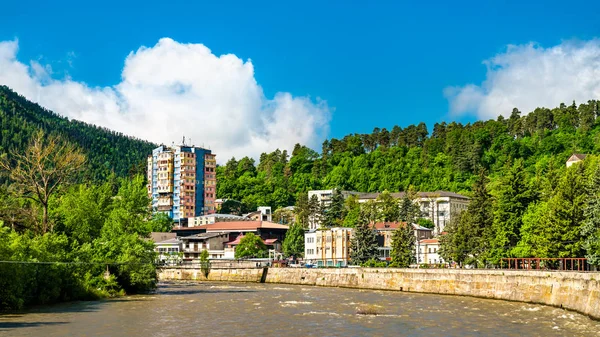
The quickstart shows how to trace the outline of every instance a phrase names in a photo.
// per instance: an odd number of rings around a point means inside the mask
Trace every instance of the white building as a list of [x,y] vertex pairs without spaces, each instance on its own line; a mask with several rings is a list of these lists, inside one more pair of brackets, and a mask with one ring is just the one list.
[[418,241],[419,246],[418,249],[418,259],[419,263],[428,264],[441,264],[446,262],[442,259],[439,254],[440,244],[438,238],[434,238],[430,239],[426,239]]
[[[458,214],[467,208],[470,198],[457,193],[445,191],[437,191],[433,192],[417,192],[418,197],[415,201],[419,203],[422,212],[421,217],[430,219],[434,224],[434,235],[438,235],[443,232],[446,225],[455,214]],[[359,202],[363,203],[372,200],[376,200],[380,193],[361,193],[359,196]],[[401,199],[405,196],[405,192],[391,193],[394,198]]]
[[188,220],[188,227],[194,227],[203,225],[212,224],[218,222],[235,221],[239,221],[250,220],[244,217],[236,215],[228,214],[207,214],[209,215],[204,215],[196,217],[190,218]]
[[155,242],[155,250],[158,254],[157,259],[159,263],[164,264],[170,265],[179,263],[182,257],[180,253],[181,252],[182,242],[179,238],[173,238],[158,242]]

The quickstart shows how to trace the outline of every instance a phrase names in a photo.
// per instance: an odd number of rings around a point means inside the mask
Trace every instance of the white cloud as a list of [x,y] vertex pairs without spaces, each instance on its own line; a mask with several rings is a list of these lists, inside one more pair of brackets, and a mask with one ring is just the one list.
[[481,118],[495,118],[501,114],[507,117],[515,106],[524,113],[529,113],[537,107],[553,108],[561,103],[569,104],[574,100],[581,103],[600,98],[600,40],[594,40],[583,42],[568,41],[550,48],[544,48],[536,44],[531,43],[524,45],[510,45],[505,52],[483,62],[487,68],[486,80],[479,85],[470,84],[460,87],[448,87],[443,91],[449,101],[451,113],[457,114],[474,113]]
[[0,42],[0,84],[5,84],[29,99],[58,113],[72,118],[107,127],[130,135],[160,143],[179,142],[183,134],[198,146],[210,147],[216,154],[221,163],[233,156],[239,157],[248,156],[256,158],[263,152],[270,152],[277,148],[291,149],[297,142],[317,149],[327,135],[330,117],[330,110],[326,103],[318,99],[314,101],[307,97],[293,97],[290,93],[280,92],[271,99],[266,97],[254,77],[254,69],[251,61],[244,61],[232,54],[217,56],[202,44],[183,44],[164,37],[154,47],[142,47],[127,56],[123,70],[121,83],[108,87],[92,87],[69,78],[59,79],[52,78],[52,69],[32,60],[28,66],[17,59],[18,41]]

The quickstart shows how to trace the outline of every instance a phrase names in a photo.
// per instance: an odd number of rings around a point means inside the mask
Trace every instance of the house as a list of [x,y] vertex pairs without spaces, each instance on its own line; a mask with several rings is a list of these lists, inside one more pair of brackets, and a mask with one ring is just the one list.
[[[379,258],[382,260],[390,260],[391,251],[392,245],[392,239],[393,231],[397,229],[401,225],[405,227],[406,223],[396,222],[381,222],[373,224],[378,234],[378,240]],[[413,223],[412,225],[415,237],[415,247],[415,252],[418,252],[417,246],[419,241],[425,239],[430,239],[433,235],[433,230]]]
[[258,207],[257,211],[246,214],[245,217],[251,220],[258,221],[265,221],[272,222],[272,216],[271,207],[269,206],[262,206]]
[[181,261],[181,257],[180,253],[182,248],[182,241],[177,238],[171,238],[166,240],[155,242],[155,250],[158,254],[157,259],[158,263],[162,264],[166,264],[170,265],[179,263]]
[[587,154],[585,154],[573,153],[569,158],[566,163],[566,166],[567,168],[571,166],[576,163],[583,161],[587,156]]
[[440,243],[438,238],[432,238],[430,239],[426,239],[418,241],[418,263],[431,264],[440,264],[445,263],[443,259],[439,256]]
[[348,265],[350,246],[350,241],[352,233],[352,228],[331,228],[329,229],[311,229],[305,233],[305,253],[304,258],[307,263],[312,263],[318,266],[335,266],[339,267]]
[[202,251],[207,250],[210,259],[219,259],[224,258],[224,250],[225,244],[229,239],[229,233],[224,233],[216,232],[214,233],[204,233],[182,237],[180,239],[182,243],[183,261],[190,262],[199,262],[199,258]]
[[[240,242],[243,238],[245,234],[240,234],[234,239],[236,240],[230,241],[225,243],[224,258],[229,259],[235,259],[235,249]],[[281,243],[277,238],[265,239],[261,239],[269,251],[273,251],[279,253],[282,251],[282,247]]]

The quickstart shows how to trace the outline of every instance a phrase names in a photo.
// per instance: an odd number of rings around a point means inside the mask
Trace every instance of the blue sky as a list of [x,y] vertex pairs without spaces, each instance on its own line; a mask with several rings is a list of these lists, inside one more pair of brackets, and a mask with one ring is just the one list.
[[[58,79],[68,76],[91,87],[114,86],[121,81],[125,57],[142,46],[152,47],[164,36],[180,43],[204,44],[216,55],[231,53],[244,61],[251,60],[255,79],[270,99],[278,92],[287,92],[295,96],[321,97],[332,111],[328,135],[333,138],[356,132],[369,132],[375,127],[403,126],[424,121],[430,126],[442,120],[471,121],[489,115],[470,96],[461,107],[458,98],[454,114],[444,90],[452,85],[462,89],[470,83],[480,86],[487,79],[486,67],[482,62],[507,51],[507,45],[524,46],[531,42],[538,43],[534,49],[538,52],[572,41],[592,41],[600,35],[599,2],[532,1],[524,4],[519,1],[487,1],[402,3],[398,1],[276,1],[272,2],[232,1],[207,2],[157,1],[130,2],[106,1],[91,3],[79,1],[11,1],[3,4],[0,14],[0,41],[18,40],[18,60],[24,64],[33,60],[52,68],[51,78]],[[554,104],[541,100],[540,104]]]

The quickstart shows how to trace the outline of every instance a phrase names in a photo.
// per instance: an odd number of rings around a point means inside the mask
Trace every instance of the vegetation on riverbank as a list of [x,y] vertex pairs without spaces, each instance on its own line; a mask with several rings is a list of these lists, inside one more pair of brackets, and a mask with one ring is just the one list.
[[[41,134],[33,139],[24,154],[14,152],[3,158],[3,163],[11,167],[4,172],[4,179],[13,183],[0,188],[0,303],[0,309],[19,309],[29,305],[81,299],[90,299],[148,291],[154,288],[156,283],[154,244],[146,239],[151,231],[164,226],[164,219],[151,219],[144,177],[138,176],[128,179],[111,176],[106,183],[65,184],[76,175],[77,168],[55,172],[66,155],[64,151],[52,152],[62,148],[69,148],[62,139]],[[39,159],[32,148],[39,148],[48,155]],[[26,171],[30,176],[20,180],[16,173]],[[39,191],[44,187],[53,193],[46,194]],[[33,161],[37,163],[35,168],[26,166]],[[51,141],[56,142],[55,147],[48,147]],[[72,153],[78,153],[78,149],[71,149]]]

